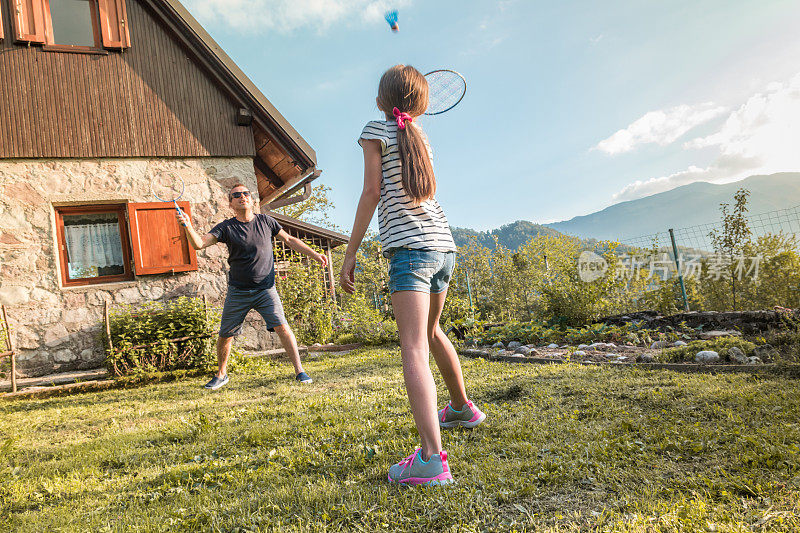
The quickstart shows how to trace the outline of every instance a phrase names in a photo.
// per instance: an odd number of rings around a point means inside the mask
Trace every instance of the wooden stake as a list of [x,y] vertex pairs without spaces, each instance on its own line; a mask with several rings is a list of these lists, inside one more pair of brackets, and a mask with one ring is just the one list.
[[15,353],[12,341],[10,327],[7,318],[5,305],[1,305],[2,311],[3,325],[6,336],[6,342],[9,350],[9,354],[11,362],[11,376],[12,392],[17,392],[16,375],[16,364]]
[[110,351],[114,350],[113,349],[113,343],[111,338],[109,316],[109,307],[108,302],[109,301],[105,300],[104,305],[104,317],[105,329],[108,341],[108,346]]

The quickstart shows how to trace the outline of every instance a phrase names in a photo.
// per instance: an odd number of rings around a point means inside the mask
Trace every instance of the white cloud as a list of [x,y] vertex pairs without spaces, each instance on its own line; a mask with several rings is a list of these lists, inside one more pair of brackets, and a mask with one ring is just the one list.
[[690,106],[684,105],[665,110],[652,111],[647,113],[624,129],[618,131],[608,138],[600,142],[595,148],[612,155],[626,152],[641,144],[656,143],[660,145],[667,145],[672,143],[692,129],[721,115],[725,112],[725,108],[717,106],[710,102]]
[[770,83],[764,91],[753,95],[740,107],[731,113],[719,130],[705,137],[696,138],[684,144],[684,149],[718,148],[719,152],[713,163],[704,169],[692,165],[686,170],[667,176],[637,181],[628,185],[612,197],[616,201],[629,200],[646,196],[698,181],[723,182],[735,181],[751,175],[800,170],[800,151],[797,146],[800,135],[800,73],[786,83]]
[[210,24],[221,22],[234,29],[242,31],[251,31],[267,29],[288,32],[305,27],[324,29],[336,23],[350,23],[354,21],[369,22],[380,22],[385,12],[391,8],[397,8],[410,4],[410,0],[398,0],[391,2],[387,0],[187,0],[187,4],[191,12],[203,23]]

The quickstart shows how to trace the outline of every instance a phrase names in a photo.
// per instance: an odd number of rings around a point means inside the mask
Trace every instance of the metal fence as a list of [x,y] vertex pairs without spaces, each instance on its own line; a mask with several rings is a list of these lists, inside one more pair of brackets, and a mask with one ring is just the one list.
[[[769,234],[795,237],[796,245],[800,240],[800,205],[795,207],[757,214],[746,217],[753,239]],[[673,230],[676,245],[681,250],[701,254],[709,254],[713,252],[711,233],[722,234],[722,221],[714,223],[697,225],[684,228],[677,228]],[[644,235],[627,239],[621,240],[621,244],[636,248],[663,251],[672,251],[672,244],[669,230],[659,233]]]

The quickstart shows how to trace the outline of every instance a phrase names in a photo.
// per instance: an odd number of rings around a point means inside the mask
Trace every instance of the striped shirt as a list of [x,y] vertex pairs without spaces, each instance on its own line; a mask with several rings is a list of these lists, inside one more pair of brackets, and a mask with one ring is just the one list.
[[[378,208],[379,231],[383,254],[388,257],[394,248],[441,251],[457,251],[448,222],[438,202],[432,198],[414,207],[414,201],[406,193],[402,184],[401,162],[397,144],[397,121],[369,121],[360,135],[359,144],[364,140],[379,140],[381,145],[382,178]],[[433,161],[431,148],[423,132],[423,139],[430,157]]]

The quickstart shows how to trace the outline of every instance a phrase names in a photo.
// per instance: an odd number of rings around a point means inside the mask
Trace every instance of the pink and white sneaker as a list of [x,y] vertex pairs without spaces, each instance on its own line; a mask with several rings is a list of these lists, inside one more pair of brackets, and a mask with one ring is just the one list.
[[440,428],[450,428],[458,426],[473,428],[480,424],[486,419],[486,415],[475,406],[472,401],[468,401],[460,410],[455,410],[450,403],[444,408],[438,412]]
[[447,452],[443,450],[438,454],[432,455],[428,461],[423,462],[421,448],[417,448],[415,452],[391,467],[388,473],[388,482],[407,486],[414,485],[432,486],[449,484],[454,482],[447,460]]

